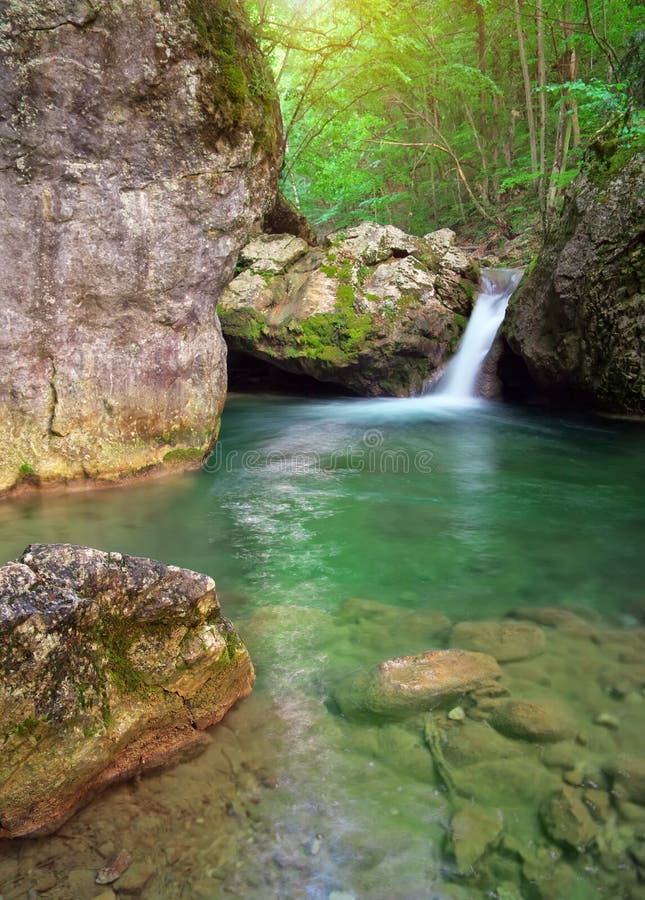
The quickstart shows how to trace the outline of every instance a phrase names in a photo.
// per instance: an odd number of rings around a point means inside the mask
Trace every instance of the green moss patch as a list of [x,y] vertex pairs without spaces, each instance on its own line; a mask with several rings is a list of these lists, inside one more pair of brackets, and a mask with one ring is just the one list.
[[189,447],[185,448],[176,448],[166,453],[163,458],[163,462],[166,464],[178,463],[188,461],[199,461],[204,455],[204,450],[199,447]]
[[277,156],[280,142],[279,125],[280,119],[277,95],[271,72],[252,35],[249,22],[243,7],[235,0],[188,0],[187,9],[190,22],[207,66],[202,77],[200,100],[205,114],[204,136],[208,142],[216,142],[222,134],[232,139],[241,129],[251,129],[256,137],[256,147]]

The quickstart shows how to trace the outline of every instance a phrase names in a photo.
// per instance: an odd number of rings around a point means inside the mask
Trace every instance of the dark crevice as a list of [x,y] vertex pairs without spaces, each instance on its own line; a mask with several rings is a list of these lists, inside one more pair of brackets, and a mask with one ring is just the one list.
[[269,392],[311,397],[322,397],[355,396],[350,390],[340,385],[329,382],[323,382],[304,374],[287,372],[268,362],[240,352],[228,350],[228,386],[230,391],[246,393]]
[[50,396],[48,426],[48,435],[51,437],[62,437],[63,435],[54,429],[54,424],[57,411],[58,399],[58,395],[55,383],[56,375],[56,368],[53,359],[50,359],[50,365],[49,382]]

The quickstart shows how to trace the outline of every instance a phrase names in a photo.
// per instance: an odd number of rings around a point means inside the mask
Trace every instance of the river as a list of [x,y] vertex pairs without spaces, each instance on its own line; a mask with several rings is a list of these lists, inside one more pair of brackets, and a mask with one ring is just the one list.
[[[631,670],[619,653],[642,634],[645,530],[643,499],[645,435],[638,426],[595,419],[564,419],[476,401],[450,402],[437,396],[406,400],[316,400],[239,394],[229,399],[217,452],[200,472],[119,489],[29,496],[0,505],[0,557],[13,559],[32,541],[71,542],[152,557],[212,574],[225,612],[248,643],[259,676],[254,693],[213,730],[213,746],[195,761],[109,791],[50,838],[4,844],[0,849],[0,893],[5,900],[24,897],[44,878],[50,900],[99,896],[93,877],[106,855],[124,847],[134,856],[143,898],[354,898],[417,900],[428,898],[636,897],[635,870],[629,848],[638,835],[624,808],[597,826],[618,847],[614,869],[595,855],[563,851],[546,838],[539,819],[540,791],[518,790],[514,777],[529,783],[538,770],[559,783],[563,773],[532,744],[510,741],[518,752],[505,785],[489,760],[472,792],[478,803],[501,811],[505,835],[467,877],[457,872],[447,838],[453,809],[442,779],[436,773],[421,723],[353,722],[341,716],[334,700],[336,685],[355,671],[385,659],[449,644],[449,623],[502,617],[515,608],[560,607],[593,630],[593,639],[548,626],[545,655],[503,667],[513,695],[565,704],[578,733],[581,765],[602,770],[602,759],[618,752],[637,752],[643,736],[642,671],[634,662],[632,687],[618,688],[605,673],[617,669],[629,680]],[[611,728],[594,723],[599,715],[609,716]],[[475,729],[470,720],[443,726]]]

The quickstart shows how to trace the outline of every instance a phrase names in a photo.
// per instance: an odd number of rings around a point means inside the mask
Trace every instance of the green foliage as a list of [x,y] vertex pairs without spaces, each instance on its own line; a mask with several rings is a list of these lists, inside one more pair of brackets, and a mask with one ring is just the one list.
[[19,467],[18,474],[20,478],[27,478],[31,476],[36,476],[36,472],[30,464],[24,461]]
[[[447,0],[387,0],[380,5],[361,0],[322,0],[313,7],[284,0],[265,0],[249,4],[260,37],[277,74],[288,139],[283,190],[320,230],[336,229],[370,219],[421,234],[441,226],[473,229],[478,222],[521,231],[543,204],[547,186],[558,193],[582,166],[582,147],[607,120],[642,95],[644,79],[642,9],[636,0],[588,0],[573,0],[565,12],[560,1],[544,0],[544,73],[554,83],[541,85],[538,68],[538,20],[531,0],[520,5],[529,83],[525,86],[519,57],[515,5],[492,0],[476,4]],[[544,165],[539,156],[540,130],[544,147]],[[625,130],[620,141],[638,141]],[[541,123],[541,101],[545,101],[546,119]],[[530,129],[527,96],[535,125]],[[570,51],[574,50],[577,69],[572,70]],[[631,111],[632,128],[639,120]]]

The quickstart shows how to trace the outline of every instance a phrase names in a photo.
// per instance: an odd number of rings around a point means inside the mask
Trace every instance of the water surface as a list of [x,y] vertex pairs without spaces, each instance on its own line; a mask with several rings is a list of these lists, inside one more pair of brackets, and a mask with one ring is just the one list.
[[[224,609],[246,639],[259,674],[254,694],[213,731],[214,747],[195,762],[110,792],[69,822],[55,838],[15,843],[0,850],[0,892],[6,900],[24,896],[45,870],[55,878],[48,898],[91,897],[101,892],[91,880],[105,855],[124,846],[151,871],[143,897],[326,898],[342,891],[357,898],[566,897],[640,897],[627,845],[636,832],[615,813],[612,825],[623,840],[614,872],[591,857],[554,849],[542,832],[534,796],[510,807],[502,794],[485,801],[504,810],[506,829],[539,853],[556,852],[557,884],[530,877],[532,862],[503,846],[466,879],[456,872],[447,836],[453,808],[418,723],[350,722],[339,715],[333,699],[335,685],[355,670],[394,656],[449,644],[449,631],[431,622],[500,617],[517,607],[562,606],[574,610],[609,637],[580,645],[559,634],[550,635],[549,656],[507,667],[513,689],[563,696],[578,726],[588,721],[588,758],[632,750],[643,733],[637,691],[628,700],[607,690],[600,673],[622,634],[626,645],[642,623],[645,532],[643,505],[645,433],[637,427],[613,422],[556,419],[479,402],[457,403],[430,397],[415,400],[311,401],[242,395],[229,400],[217,451],[202,472],[111,491],[28,497],[0,505],[0,557],[13,559],[32,541],[71,542],[152,557],[212,574]],[[621,718],[618,732],[593,726],[593,717],[603,712]],[[582,694],[575,668],[588,666],[590,690]],[[541,765],[540,748],[526,747],[528,762]]]

